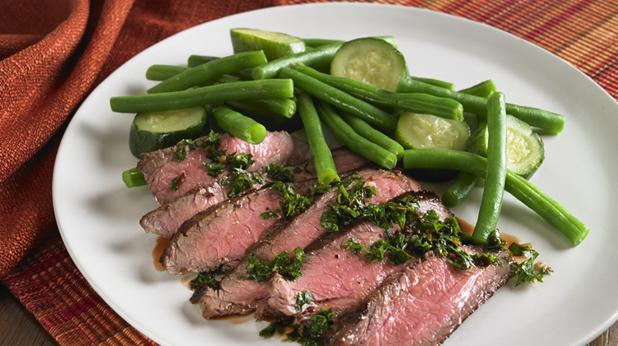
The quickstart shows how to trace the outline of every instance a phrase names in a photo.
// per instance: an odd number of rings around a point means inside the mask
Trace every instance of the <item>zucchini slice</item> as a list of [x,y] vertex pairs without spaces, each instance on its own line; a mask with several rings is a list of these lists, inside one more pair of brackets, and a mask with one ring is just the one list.
[[456,150],[465,150],[470,136],[470,130],[466,122],[447,119],[427,114],[420,114],[407,112],[400,115],[397,125],[395,135],[398,141],[407,148],[415,149],[422,148],[440,148]]
[[[512,116],[507,115],[507,167],[514,172],[526,178],[531,177],[541,165],[544,159],[544,144],[542,138],[526,123]],[[486,157],[488,141],[487,127],[484,125],[479,127],[470,140],[469,150]]]
[[287,55],[305,52],[305,44],[303,40],[297,37],[282,33],[259,30],[260,29],[238,28],[232,28],[230,32],[232,44],[235,53],[247,51],[259,50],[263,50],[269,61]]
[[129,145],[131,151],[134,156],[139,157],[143,153],[149,152],[174,145],[183,139],[192,139],[198,137],[202,134],[207,121],[206,110],[202,107],[193,107],[184,109],[157,112],[139,113],[135,116],[130,130]]
[[396,91],[400,80],[408,74],[404,56],[391,44],[382,39],[376,38],[361,38],[344,43],[334,57],[331,63],[331,74],[338,76],[345,77],[365,83],[370,84],[385,90]]

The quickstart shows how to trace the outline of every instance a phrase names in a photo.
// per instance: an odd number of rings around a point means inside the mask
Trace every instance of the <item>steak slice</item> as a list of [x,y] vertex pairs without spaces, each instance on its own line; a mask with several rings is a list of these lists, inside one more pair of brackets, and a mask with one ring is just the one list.
[[[271,260],[282,251],[290,252],[297,247],[304,248],[326,232],[320,225],[321,216],[328,206],[337,197],[337,188],[333,188],[318,198],[310,208],[286,224],[280,223],[270,232],[270,236],[260,241],[252,252],[252,254],[263,259]],[[254,311],[258,303],[268,297],[268,283],[261,283],[247,279],[246,264],[246,259],[228,276],[222,280],[220,290],[207,290],[201,298],[200,303],[204,318],[211,318],[229,315],[242,315]],[[419,190],[419,184],[412,179],[398,173],[371,169],[366,169],[357,173],[367,184],[373,184],[377,191],[370,202],[375,204],[387,201],[406,192]]]
[[[445,258],[430,255],[419,263],[411,263],[405,270],[394,274],[378,289],[370,295],[359,313],[350,314],[350,319],[342,323],[333,337],[329,338],[327,343],[333,345],[437,345],[444,341],[459,325],[510,278],[510,258],[505,250],[497,255],[505,259],[498,265],[493,265],[483,268],[476,267],[466,270],[459,270],[448,264]],[[467,251],[476,251],[468,246]]]
[[[209,175],[203,164],[208,158],[207,152],[202,148],[197,148],[188,152],[184,160],[178,162],[175,158],[176,146],[143,154],[137,166],[144,175],[149,188],[159,203],[166,203],[174,200],[199,187],[210,187],[217,179]],[[253,145],[239,139],[223,133],[220,137],[220,150],[229,153],[247,153],[253,155],[254,163],[248,170],[254,171],[259,170],[272,163],[295,165],[308,159],[308,149],[307,144],[293,138],[289,133],[282,131],[280,132],[270,132],[261,144]],[[181,179],[174,191],[171,187],[171,181],[177,178]]]
[[[306,255],[302,270],[303,275],[294,281],[289,281],[277,274],[273,277],[269,289],[269,296],[267,304],[261,304],[258,308],[258,317],[262,319],[272,319],[282,315],[291,316],[301,314],[306,311],[298,311],[296,305],[296,297],[303,292],[310,292],[313,298],[313,302],[308,308],[306,312],[310,313],[322,309],[331,309],[336,317],[357,306],[391,274],[404,269],[406,264],[396,265],[387,260],[371,262],[343,247],[348,240],[352,239],[368,248],[375,242],[385,237],[385,230],[369,221],[362,221],[351,227],[344,233],[338,235],[320,248],[311,252]],[[430,210],[434,210],[442,220],[452,216],[449,210],[441,204],[440,199],[433,193],[424,191],[413,194],[419,206],[419,216]]]
[[[161,235],[165,237],[170,237],[174,235],[183,223],[199,213],[227,199],[228,189],[213,181],[212,185],[198,188],[168,203],[163,204],[158,208],[144,215],[140,221],[140,224],[146,232]],[[360,168],[368,163],[367,161],[346,149],[341,149],[333,151],[333,159],[340,174],[347,173]],[[311,160],[305,161],[305,163],[292,167],[295,173],[295,182],[301,182],[315,178],[315,171]]]
[[[281,200],[281,194],[273,188],[267,187],[238,197],[227,200],[198,214],[183,224],[179,230],[171,239],[161,258],[161,264],[166,271],[177,274],[188,272],[198,272],[219,269],[228,270],[233,268],[245,255],[248,249],[254,245],[270,227],[276,223],[278,218],[262,218],[261,213],[267,210],[275,210],[279,207]],[[314,184],[313,180],[296,184],[296,190],[300,193],[307,193]]]

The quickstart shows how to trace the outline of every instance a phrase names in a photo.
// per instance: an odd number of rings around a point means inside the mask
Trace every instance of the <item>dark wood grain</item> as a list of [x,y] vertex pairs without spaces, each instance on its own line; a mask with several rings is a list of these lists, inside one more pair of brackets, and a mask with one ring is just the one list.
[[[29,345],[56,345],[55,341],[46,332],[37,322],[34,318],[4,286],[0,286],[0,346]],[[618,322],[599,337],[589,344],[589,346],[614,346],[618,345]]]
[[49,335],[37,322],[34,318],[5,287],[0,285],[0,345],[4,346],[25,345],[57,345]]

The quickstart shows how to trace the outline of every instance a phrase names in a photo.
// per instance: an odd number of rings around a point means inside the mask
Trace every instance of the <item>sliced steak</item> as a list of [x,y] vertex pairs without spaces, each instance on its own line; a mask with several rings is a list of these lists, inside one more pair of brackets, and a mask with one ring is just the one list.
[[[208,160],[208,153],[202,148],[197,148],[188,152],[184,160],[178,162],[175,158],[176,147],[170,147],[142,155],[137,167],[144,174],[150,190],[158,202],[165,203],[172,201],[199,187],[209,187],[215,182],[216,178],[211,177],[204,167],[203,163]],[[255,163],[248,169],[254,171],[259,170],[272,163],[295,165],[308,159],[307,144],[293,138],[286,132],[270,132],[261,144],[253,145],[239,139],[223,133],[220,138],[220,150],[229,153],[252,153]],[[175,179],[180,180],[175,191],[171,187],[171,182]]]
[[[184,222],[201,212],[227,199],[227,189],[216,182],[211,180],[213,185],[198,188],[185,195],[180,197],[173,201],[162,205],[158,208],[144,215],[140,221],[140,224],[146,232],[153,233],[167,237],[173,236]],[[333,156],[337,169],[340,174],[347,173],[360,168],[366,165],[367,161],[346,149],[340,149],[333,152]],[[311,159],[303,163],[293,167],[295,174],[295,182],[301,182],[316,178],[315,173]]]
[[448,264],[444,258],[429,255],[423,262],[410,264],[405,270],[394,274],[378,289],[372,293],[364,304],[360,313],[351,314],[349,320],[342,323],[334,336],[328,339],[327,344],[338,345],[436,345],[444,341],[459,325],[508,280],[510,273],[509,256],[504,251],[498,255],[506,259],[499,265],[492,265],[485,268],[474,267],[468,270],[459,270]]
[[[293,281],[289,281],[279,275],[275,275],[270,284],[267,304],[261,304],[258,308],[258,316],[262,319],[272,319],[280,315],[295,316],[305,311],[297,311],[296,302],[297,296],[303,292],[310,292],[314,301],[306,312],[310,313],[322,309],[331,309],[336,316],[355,307],[359,304],[391,274],[405,268],[405,264],[395,265],[386,260],[370,262],[342,246],[351,238],[369,248],[375,242],[385,237],[385,230],[368,221],[362,221],[351,227],[344,233],[339,235],[320,248],[307,254],[302,270],[303,276]],[[419,205],[419,215],[423,214],[429,210],[435,210],[442,220],[451,216],[450,211],[442,205],[439,198],[431,192],[420,192],[415,194],[415,198]]]
[[[292,251],[297,247],[304,248],[324,234],[325,230],[320,225],[321,216],[331,202],[336,198],[338,189],[334,188],[324,194],[307,210],[286,224],[277,224],[278,230],[272,230],[269,237],[260,241],[251,253],[262,259],[271,260],[282,251]],[[246,267],[246,261],[243,261],[230,275],[222,280],[220,290],[207,290],[200,301],[204,318],[212,318],[221,316],[246,314],[255,310],[258,302],[268,298],[268,284],[254,281],[247,279]],[[407,177],[397,173],[371,169],[366,169],[357,173],[367,184],[373,184],[376,188],[377,193],[371,199],[371,203],[381,203],[391,199],[405,192],[419,190],[418,183]]]
[[[281,194],[273,188],[264,188],[245,195],[227,200],[198,214],[183,224],[179,230],[171,239],[161,258],[161,263],[164,269],[172,273],[179,274],[187,272],[196,272],[220,269],[228,270],[234,267],[245,255],[248,249],[256,243],[268,229],[276,223],[278,218],[262,218],[261,213],[267,210],[274,210],[279,207],[281,200]],[[307,193],[314,184],[313,180],[296,184],[296,190],[301,193]]]

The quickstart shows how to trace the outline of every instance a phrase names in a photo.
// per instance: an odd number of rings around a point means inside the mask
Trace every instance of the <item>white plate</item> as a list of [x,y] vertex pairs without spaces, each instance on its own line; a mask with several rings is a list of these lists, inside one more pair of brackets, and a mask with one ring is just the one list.
[[[587,240],[578,248],[570,248],[564,239],[526,208],[508,195],[499,227],[526,241],[531,241],[556,271],[544,283],[520,289],[503,288],[463,324],[447,341],[447,345],[582,345],[610,326],[618,312],[618,233],[614,215],[618,201],[618,187],[616,183],[618,138],[618,107],[613,99],[582,73],[550,53],[504,32],[460,18],[424,10],[392,6],[351,4],[321,4],[271,8],[235,15],[197,26],[173,36],[149,48],[126,63],[99,85],[83,103],[68,127],[58,153],[53,180],[53,198],[56,218],[65,244],[75,263],[95,290],[115,311],[147,336],[162,344],[171,345],[274,343],[278,340],[261,340],[257,333],[263,325],[250,321],[239,325],[226,321],[205,321],[200,318],[198,309],[187,302],[190,292],[177,278],[153,269],[151,255],[155,238],[142,232],[138,224],[139,217],[156,206],[146,189],[125,189],[120,178],[121,171],[136,164],[127,147],[130,115],[111,113],[108,100],[111,96],[140,93],[152,84],[144,80],[144,72],[151,63],[182,64],[190,54],[226,55],[231,52],[228,30],[234,27],[254,27],[291,33],[304,37],[347,38],[389,34],[395,35],[413,73],[452,81],[463,87],[491,77],[512,102],[536,106],[567,114],[566,130],[559,136],[546,139],[546,162],[532,180],[587,224],[591,231]],[[479,199],[478,193],[459,212],[464,218],[475,220]]]

